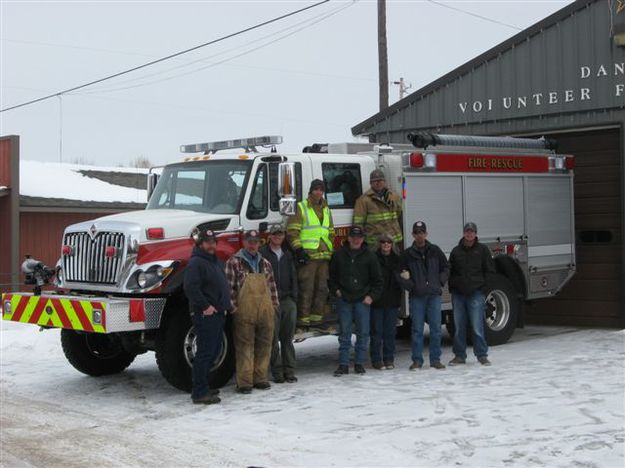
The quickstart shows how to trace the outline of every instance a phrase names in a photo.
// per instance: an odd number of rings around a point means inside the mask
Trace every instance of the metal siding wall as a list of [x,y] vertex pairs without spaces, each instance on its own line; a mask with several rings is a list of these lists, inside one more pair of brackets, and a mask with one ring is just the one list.
[[[625,83],[625,76],[621,74],[615,75],[614,64],[625,62],[625,48],[614,46],[609,36],[609,11],[604,1],[598,1],[519,43],[489,61],[477,65],[473,71],[458,77],[428,94],[418,98],[404,109],[398,111],[405,114],[405,127],[398,126],[394,117],[386,117],[363,132],[377,134],[392,132],[442,127],[453,127],[491,122],[500,127],[499,122],[503,120],[576,112],[625,107],[625,93],[618,97],[615,92],[617,83]],[[590,88],[590,99],[581,101],[581,88]],[[590,77],[581,78],[581,66],[589,66],[591,70]],[[596,76],[600,65],[605,65],[608,76]],[[512,106],[508,109],[503,109],[503,98],[512,98]],[[481,102],[483,109],[479,112],[472,111],[472,104],[477,101]],[[549,104],[549,92],[557,92],[557,103]],[[565,103],[565,93],[568,89],[573,91],[573,100]],[[533,93],[542,93],[541,105],[536,105]],[[518,105],[518,97],[526,97],[527,107]],[[493,100],[492,111],[485,112],[489,98]],[[466,112],[462,113],[460,105],[466,103]]]

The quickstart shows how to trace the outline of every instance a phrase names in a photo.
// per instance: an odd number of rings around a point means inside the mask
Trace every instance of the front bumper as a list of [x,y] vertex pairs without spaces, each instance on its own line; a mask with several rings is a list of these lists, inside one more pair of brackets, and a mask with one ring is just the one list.
[[135,299],[125,298],[70,296],[47,294],[36,296],[31,293],[11,293],[2,295],[1,307],[3,320],[26,323],[55,328],[63,328],[93,333],[108,333],[136,331],[158,328],[165,304],[166,298],[141,298]]

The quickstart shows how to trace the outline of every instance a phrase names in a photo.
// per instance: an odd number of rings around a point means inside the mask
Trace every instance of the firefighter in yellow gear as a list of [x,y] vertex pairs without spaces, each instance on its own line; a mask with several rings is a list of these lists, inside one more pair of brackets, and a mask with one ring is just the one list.
[[380,169],[376,169],[370,173],[370,189],[357,199],[354,209],[353,224],[362,227],[365,233],[365,239],[370,249],[376,250],[378,246],[378,240],[382,234],[390,235],[393,241],[395,251],[402,250],[402,244],[403,238],[401,224],[402,207],[400,197],[386,187],[385,175]]
[[325,185],[322,180],[316,179],[312,181],[307,199],[299,203],[295,215],[289,218],[287,225],[287,235],[288,241],[293,249],[298,266],[299,299],[298,310],[298,326],[302,328],[321,324],[324,320],[324,312],[328,296],[328,288],[327,284],[329,273],[328,267],[333,251],[334,229],[331,215],[327,202],[324,198]]

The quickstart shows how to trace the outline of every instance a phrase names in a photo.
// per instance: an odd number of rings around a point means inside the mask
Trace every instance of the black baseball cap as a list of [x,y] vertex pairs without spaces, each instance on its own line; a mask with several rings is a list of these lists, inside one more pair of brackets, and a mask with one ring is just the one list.
[[192,238],[198,245],[205,241],[209,241],[216,242],[217,240],[215,233],[209,229],[201,229],[195,228],[192,234]]
[[414,223],[413,226],[412,232],[416,234],[416,233],[421,232],[427,232],[427,228],[425,223],[422,221],[418,221]]
[[244,239],[247,241],[258,241],[260,240],[260,236],[258,231],[256,230],[247,230],[244,235]]
[[464,225],[463,229],[463,233],[464,232],[471,230],[475,232],[476,233],[478,232],[477,227],[477,225],[473,222],[468,222]]
[[352,226],[349,231],[348,237],[364,237],[364,232],[362,228],[358,226]]

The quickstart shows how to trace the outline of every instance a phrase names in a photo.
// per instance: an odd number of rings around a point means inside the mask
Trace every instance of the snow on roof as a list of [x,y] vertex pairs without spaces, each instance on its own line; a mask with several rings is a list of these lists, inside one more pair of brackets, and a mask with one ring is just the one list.
[[101,175],[106,173],[129,176],[136,175],[140,177],[148,174],[148,169],[136,168],[87,166],[83,165],[20,160],[20,195],[24,196],[46,198],[55,198],[84,201],[135,203],[146,203],[147,193],[146,189],[135,188],[109,182]]

